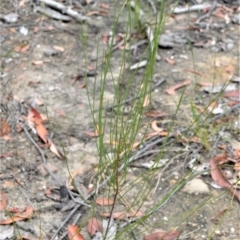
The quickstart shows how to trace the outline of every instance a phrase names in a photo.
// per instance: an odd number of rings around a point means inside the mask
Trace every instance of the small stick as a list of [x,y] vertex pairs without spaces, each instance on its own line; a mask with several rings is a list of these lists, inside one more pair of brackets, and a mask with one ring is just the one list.
[[[73,225],[76,225],[82,214],[80,213],[79,213],[73,223]],[[61,240],[65,239],[66,235],[67,237],[67,232],[66,232],[58,239]]]
[[70,219],[74,214],[81,206],[81,204],[77,204],[74,208],[65,219],[59,227],[51,239],[51,240],[55,240],[55,238],[56,238],[58,234],[65,225]]
[[209,18],[212,13],[216,7],[217,5],[217,0],[215,0],[211,7],[207,13],[199,17],[195,22],[195,24],[199,24],[203,19],[208,18]]
[[42,158],[42,160],[44,167],[46,170],[53,178],[58,184],[60,186],[62,186],[63,185],[53,173],[51,172],[46,163],[46,159],[44,153],[37,144],[31,136],[28,131],[24,125],[25,124],[20,123],[21,127],[25,130],[24,131],[29,139],[37,149],[39,152]]
[[66,14],[76,19],[77,21],[82,22],[88,19],[87,17],[82,15],[74,10],[73,10],[69,7],[68,7],[61,3],[51,0],[38,0],[43,3],[44,3],[49,6],[59,10],[61,10],[61,12]]
[[189,12],[202,10],[206,8],[209,8],[213,5],[211,4],[206,3],[204,4],[200,4],[188,7],[175,7],[170,11],[175,14],[179,14]]

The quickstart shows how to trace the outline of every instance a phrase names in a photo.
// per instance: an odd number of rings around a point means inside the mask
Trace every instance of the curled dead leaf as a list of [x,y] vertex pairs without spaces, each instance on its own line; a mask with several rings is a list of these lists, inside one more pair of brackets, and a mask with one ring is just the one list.
[[151,124],[153,130],[157,132],[162,132],[163,130],[163,128],[159,128],[157,125],[157,121],[155,119]]
[[144,215],[142,212],[138,211],[135,211],[131,213],[123,212],[116,212],[111,215],[110,213],[101,213],[100,215],[104,217],[110,217],[110,216],[114,219],[125,220],[127,218],[136,217],[140,217]]
[[7,198],[4,192],[1,192],[1,196],[0,207],[0,211],[1,211],[6,208],[7,204]]
[[97,204],[101,206],[106,206],[113,205],[114,201],[110,199],[106,198],[97,198],[96,201]]
[[63,47],[59,46],[53,46],[54,49],[60,52],[64,52],[65,50]]
[[101,232],[103,231],[103,227],[101,221],[96,218],[93,218],[89,219],[87,227],[87,231],[92,235],[96,234],[96,232]]
[[5,119],[3,119],[1,123],[0,132],[0,136],[4,136],[9,134],[10,132],[10,127],[8,123],[7,123]]
[[168,116],[168,113],[155,111],[153,111],[145,113],[145,115],[151,117],[156,118],[160,117],[158,118]]
[[190,84],[190,82],[191,81],[187,80],[183,82],[175,85],[171,87],[164,91],[166,92],[170,95],[174,95],[176,90],[180,88],[184,87]]
[[174,240],[178,238],[180,236],[181,232],[182,231],[177,230],[173,230],[166,232],[168,231],[159,230],[152,234],[148,235],[144,237],[144,240]]
[[[227,160],[227,155],[221,154],[217,156],[212,158],[210,161],[210,166],[212,179],[221,187],[227,189],[240,203],[240,196],[237,191],[232,188],[232,186],[228,180],[224,175],[220,167],[220,162],[226,162]],[[225,159],[224,157],[225,155]]]
[[[29,206],[24,209],[26,211],[22,212],[19,213],[19,212],[16,213],[11,217],[7,219],[0,221],[0,225],[5,225],[13,223],[13,222],[25,220],[30,218],[33,213],[33,208]],[[8,209],[9,212],[10,211],[12,209]]]
[[79,230],[77,226],[75,225],[69,225],[68,228],[68,236],[69,240],[85,240],[85,239],[79,232]]
[[231,90],[233,91],[228,91],[223,94],[224,97],[230,98],[235,97],[239,98],[240,96],[240,90]]
[[47,139],[47,140],[50,145],[50,150],[60,159],[64,159],[64,156],[61,152],[50,139]]
[[176,63],[176,61],[170,58],[166,57],[164,57],[165,61],[170,64],[173,65],[177,64]]

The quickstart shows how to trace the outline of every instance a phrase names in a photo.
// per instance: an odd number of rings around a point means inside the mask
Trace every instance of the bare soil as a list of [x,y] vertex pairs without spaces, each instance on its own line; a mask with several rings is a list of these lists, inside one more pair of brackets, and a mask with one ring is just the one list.
[[[53,189],[59,190],[59,184],[43,169],[41,156],[24,131],[17,132],[14,124],[18,111],[15,99],[30,104],[35,99],[42,101],[43,105],[36,105],[37,110],[48,117],[48,128],[56,145],[63,147],[68,161],[60,160],[46,147],[42,147],[50,168],[63,183],[69,180],[69,174],[77,170],[83,184],[87,190],[90,183],[97,184],[95,173],[99,158],[95,139],[89,136],[84,132],[94,132],[94,124],[88,100],[95,98],[95,109],[98,110],[100,86],[104,62],[98,58],[109,46],[103,41],[113,27],[116,14],[115,10],[122,6],[123,0],[116,3],[106,0],[83,6],[86,13],[102,10],[100,3],[108,4],[107,15],[95,14],[89,16],[90,20],[84,23],[58,21],[33,12],[28,0],[18,11],[20,17],[16,23],[1,22],[1,119],[6,118],[12,127],[9,140],[0,138],[1,158],[1,168],[0,173],[1,191],[5,193],[8,199],[8,206],[21,208],[30,205],[34,206],[34,215],[27,221],[17,222],[14,226],[16,236],[28,236],[32,239],[50,239],[70,212],[56,209],[56,202],[46,196],[46,190]],[[191,102],[204,107],[218,95],[204,92],[197,82],[217,83],[222,84],[231,79],[239,64],[239,25],[214,16],[210,16],[210,29],[187,29],[188,22],[195,19],[204,12],[176,15],[169,18],[163,32],[191,38],[193,42],[192,48],[187,41],[165,48],[158,47],[158,55],[162,58],[156,61],[153,81],[164,78],[165,82],[152,93],[152,103],[146,108],[146,112],[151,111],[167,112],[168,116],[158,119],[158,126],[167,129],[171,121],[175,116],[174,131],[190,125],[193,119],[191,111]],[[188,194],[180,190],[175,192],[167,202],[153,213],[145,222],[136,229],[135,239],[142,239],[146,235],[152,233],[154,229],[162,229],[167,231],[176,226],[182,231],[181,239],[240,239],[240,218],[239,203],[222,189],[213,189],[211,175],[199,176],[210,188],[209,194]],[[145,213],[164,198],[189,171],[186,164],[197,154],[202,162],[208,162],[212,157],[221,152],[217,145],[229,143],[229,139],[239,142],[239,131],[232,127],[239,113],[237,109],[229,115],[229,121],[213,125],[205,126],[208,135],[209,149],[201,143],[190,144],[175,142],[163,157],[168,159],[175,158],[162,172],[163,167],[149,174],[150,170],[139,167],[141,163],[147,163],[154,160],[154,156],[146,156],[136,161],[129,170],[123,185],[126,190],[124,198],[135,209]],[[106,108],[112,104],[114,99],[114,87],[113,80],[121,76],[122,87],[125,87],[132,73],[129,69],[130,65],[140,61],[147,46],[146,42],[139,47],[126,64],[123,73],[121,69],[123,49],[118,49],[112,53],[110,70],[107,74],[104,99]],[[83,227],[81,231],[86,239],[92,239],[85,229],[92,212],[107,212],[109,207],[98,207],[97,209],[79,208],[82,216],[76,225]],[[176,117],[175,112],[184,90],[179,88],[174,95],[169,95],[164,91],[174,85],[188,79],[191,83],[185,90],[183,101]],[[127,20],[128,12],[126,8],[118,20],[116,34],[125,34],[127,30]],[[2,0],[1,15],[15,11],[14,4]],[[80,78],[72,85],[75,76],[84,71],[97,71],[97,76],[87,76]],[[137,69],[134,86],[139,86],[145,69]],[[59,237],[67,231],[67,225],[72,224],[78,213],[77,211],[69,220],[59,233]],[[142,204],[132,201],[139,198],[139,194],[149,190],[149,194]],[[135,42],[140,41],[144,33],[139,34],[138,29],[133,27],[132,32],[136,38]],[[213,220],[223,209],[228,209],[224,216],[220,215],[217,226]],[[126,208],[119,200],[115,211],[122,211]],[[107,123],[104,130],[106,141],[111,133]],[[99,190],[99,196],[107,196],[108,187]],[[40,139],[29,130],[30,134],[38,144],[42,144]],[[219,103],[226,107],[229,99],[220,98]],[[134,239],[131,235],[125,234],[118,239]],[[29,32],[24,36],[19,30],[24,26]],[[10,225],[0,225],[0,231],[6,231]],[[147,122],[154,120],[144,115],[143,126]],[[174,66],[166,61],[166,57],[175,61]],[[145,179],[139,184],[132,184],[137,179]],[[147,3],[146,8],[147,14],[152,14]],[[109,123],[108,114],[104,109],[104,115]],[[1,211],[1,220],[7,216]],[[131,97],[135,94],[133,85]],[[225,6],[232,9],[234,4]],[[226,12],[231,19],[232,13]],[[88,92],[83,85],[87,84]],[[147,131],[151,133],[151,125]],[[218,26],[212,27],[214,22]],[[7,152],[11,154],[4,157]],[[142,136],[141,130],[138,136]]]

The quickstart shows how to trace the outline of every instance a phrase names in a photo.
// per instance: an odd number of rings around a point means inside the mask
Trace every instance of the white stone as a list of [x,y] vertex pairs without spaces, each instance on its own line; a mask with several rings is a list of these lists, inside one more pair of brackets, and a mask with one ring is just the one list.
[[182,190],[182,191],[187,193],[190,194],[208,194],[210,192],[208,187],[206,183],[205,183],[200,179],[192,179],[191,181],[187,182],[183,189]]

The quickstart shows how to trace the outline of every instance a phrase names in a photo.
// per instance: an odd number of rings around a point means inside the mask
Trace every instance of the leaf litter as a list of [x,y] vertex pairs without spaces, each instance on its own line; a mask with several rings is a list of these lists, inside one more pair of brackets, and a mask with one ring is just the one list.
[[[129,163],[132,163],[136,157],[136,160],[142,154],[141,149],[145,150],[143,152],[148,150],[156,150],[162,148],[161,144],[164,141],[171,146],[173,140],[176,144],[179,144],[181,147],[186,147],[189,150],[189,154],[192,156],[193,152],[195,153],[199,151],[203,151],[200,153],[205,156],[204,149],[201,148],[201,139],[198,138],[196,141],[191,142],[190,139],[194,139],[185,132],[182,134],[182,140],[177,138],[177,132],[182,131],[181,123],[184,123],[180,121],[183,121],[180,117],[176,119],[179,126],[174,126],[170,133],[169,126],[166,121],[170,119],[172,119],[172,109],[171,110],[172,102],[167,100],[163,94],[163,90],[160,88],[153,94],[158,93],[157,97],[154,97],[154,101],[150,102],[150,97],[147,95],[144,102],[143,107],[147,107],[151,109],[150,111],[159,112],[157,114],[154,114],[149,117],[153,117],[153,118],[164,118],[163,120],[166,120],[164,123],[159,121],[157,122],[158,124],[155,125],[156,128],[154,129],[154,132],[148,132],[148,136],[145,137],[143,141],[137,143],[135,149],[131,149],[135,151],[134,154],[136,154],[135,157],[130,157]],[[49,75],[46,77],[47,74],[52,70],[54,70],[54,65],[63,64],[59,66],[63,67],[63,72],[66,70],[65,67],[69,64],[73,67],[73,72],[76,72],[77,69],[74,66],[71,65],[69,56],[67,54],[69,50],[69,47],[71,45],[71,41],[68,42],[69,44],[64,44],[64,42],[60,42],[56,40],[54,43],[51,43],[51,46],[62,46],[62,49],[57,49],[64,54],[43,55],[42,61],[45,63],[48,58],[51,59],[51,63],[48,64],[42,64],[42,62],[38,66],[33,65],[32,67],[34,70],[38,69],[38,71],[42,71],[41,73],[46,75],[42,76],[41,81],[40,80],[37,86],[38,86],[38,91],[41,91],[41,88],[44,87],[44,84],[49,85],[49,79],[56,79],[52,77],[52,78],[49,78]],[[44,119],[39,110],[35,109],[39,113],[39,115],[33,110],[33,116],[30,116],[30,119],[27,120],[32,123],[29,124],[29,127],[33,129],[33,132],[39,136],[39,139],[34,141],[39,143],[40,141],[44,142],[44,144],[52,150],[56,156],[59,158],[64,157],[62,155],[58,155],[59,152],[58,147],[53,143],[54,137],[53,140],[50,138],[50,130],[47,128],[47,122]],[[183,36],[182,34],[172,32],[169,34],[167,32],[163,34],[163,38],[159,42],[160,46],[170,46],[174,53],[174,60],[176,60],[178,66],[182,64],[180,63],[178,58],[178,54],[176,53],[174,48],[177,45],[179,46],[177,41],[181,42],[181,44],[184,44],[187,38],[189,40],[188,36]],[[44,100],[55,99],[57,91],[59,95],[63,95],[56,99],[60,100],[62,96],[66,96],[64,91],[70,90],[66,88],[70,88],[69,85],[67,85],[61,80],[61,75],[57,75],[58,73],[61,73],[59,71],[56,73],[57,81],[54,81],[54,85],[57,86],[57,88],[54,88],[55,90],[51,92],[51,95],[47,95],[47,91],[42,92]],[[180,96],[177,90],[178,86],[174,84],[181,82],[181,79],[176,79],[176,81],[172,80],[172,72],[171,71],[172,69],[165,66],[168,66],[168,64],[163,61],[160,62],[161,66],[166,67],[168,72],[168,84],[172,86],[171,89],[167,89],[166,94],[169,90],[170,95]],[[79,151],[86,153],[87,151],[92,151],[92,149],[89,150],[89,141],[91,143],[91,139],[86,140],[82,135],[75,137],[76,135],[73,138],[68,138],[68,130],[65,129],[64,136],[62,134],[61,136],[65,145],[66,143],[70,143],[71,141],[77,141],[77,139],[81,141],[85,141],[84,148]],[[84,133],[84,129],[88,129],[89,125],[84,123],[84,119],[87,115],[85,109],[81,109],[80,115],[85,116],[82,119],[75,115],[76,112],[78,112],[79,109],[74,109],[74,116],[76,116],[76,120],[74,120],[75,125],[77,123],[80,124],[81,133]],[[69,162],[75,162],[75,165],[73,166],[70,164],[70,171],[72,172],[72,169],[76,169],[82,167],[83,168],[86,165],[87,160],[84,159],[82,162],[83,157],[81,155],[76,157],[76,160],[73,157]],[[72,102],[77,102],[79,106],[79,102],[81,102],[82,106],[84,106],[85,99],[82,99],[84,90],[81,90],[81,96],[79,96],[79,93],[75,95],[72,91],[72,88],[66,95],[69,96]],[[59,102],[54,100],[54,101],[49,101],[48,104],[45,105],[50,109],[50,111],[53,109],[59,109],[59,104],[56,104],[56,102]],[[105,131],[99,134],[98,127],[93,130],[91,135],[92,137],[104,136]],[[39,189],[44,189],[46,185],[49,187],[50,184],[54,184],[51,182],[46,181],[49,180],[44,178],[40,180],[44,183],[40,186]],[[41,153],[47,155],[47,161],[51,161],[52,156],[50,157],[48,156],[48,149],[40,149],[41,151],[39,152],[42,157]],[[77,224],[72,224],[72,226],[76,226],[72,228],[72,231],[73,235],[79,236],[77,229],[79,229]],[[180,158],[171,165],[177,168],[179,167],[181,161],[189,160],[187,158],[185,160]],[[183,11],[196,11],[196,9],[194,10],[193,6],[191,5],[186,8],[181,8],[180,10]],[[74,199],[74,196],[76,196],[77,192],[75,191],[70,191],[69,188],[69,199]],[[169,119],[168,116],[163,116],[159,113],[163,112],[162,108],[164,108],[170,113]],[[192,26],[192,29],[198,29],[198,32],[200,33],[205,30],[200,24],[197,28]],[[30,49],[18,48],[19,54],[24,54],[25,51],[28,52]],[[64,121],[72,116],[67,113],[68,111],[65,111],[66,113],[65,116],[62,116],[62,121]],[[61,179],[60,184],[57,183],[57,181],[54,183],[58,185],[64,184],[63,183],[67,179],[61,175],[60,179]],[[16,78],[16,84],[19,87],[19,82],[26,80],[24,79],[26,76],[22,77],[17,80]],[[58,165],[60,167],[58,169],[59,172],[64,172],[65,169],[65,164],[63,168],[63,165]],[[227,73],[232,73],[233,69],[231,67],[226,67],[225,70]],[[124,211],[118,211],[118,209],[114,209],[113,213],[118,213],[118,216],[120,219],[119,212],[121,214],[124,213]],[[121,43],[117,48],[116,54],[120,52],[120,49],[124,49],[124,48],[118,48],[124,45]],[[115,236],[117,231],[117,227],[113,228],[113,236]],[[170,173],[169,176],[166,177],[169,179],[169,182],[172,182],[173,179]],[[169,42],[166,42],[165,45],[163,40],[164,37],[169,39]],[[210,26],[213,23],[210,21],[208,22],[208,18],[210,17],[208,15],[206,21]],[[64,224],[59,227],[60,229],[65,229],[63,227],[67,221],[63,220]],[[69,215],[65,218],[68,219],[69,222],[73,220],[72,216],[68,218]],[[204,47],[209,47],[210,45],[207,45],[207,42],[202,41],[204,44]],[[153,161],[149,161],[148,157],[143,159],[146,160],[146,162],[153,163]],[[138,69],[137,67],[138,74],[141,74],[143,69]],[[112,225],[115,225],[116,222],[111,220],[110,228]],[[161,189],[161,191],[157,192],[158,195],[162,194],[164,189]],[[201,4],[197,5],[198,9],[203,9]],[[174,16],[176,22],[174,25],[177,24],[178,19],[177,16]],[[93,191],[92,192],[94,194],[96,187],[93,183]],[[87,6],[91,8],[91,5],[89,4],[91,1],[87,1]],[[128,219],[130,216],[125,214],[127,216],[125,223],[128,223]],[[121,39],[115,38],[114,41],[117,43]],[[165,130],[159,131],[159,126],[161,126]],[[234,168],[238,169],[237,163],[234,163]],[[40,20],[45,24],[46,19],[44,18]],[[162,188],[164,186],[164,181],[159,185]],[[173,153],[176,154],[176,152],[172,149],[169,154]],[[139,58],[134,59],[134,61],[139,63]],[[198,146],[198,149],[193,151],[194,147],[193,146]],[[94,183],[94,180],[92,178],[91,181],[85,180],[85,183],[89,181]],[[199,35],[199,38],[203,38],[205,34]],[[136,51],[137,54],[142,50],[139,48]],[[31,158],[31,161],[34,161],[35,157],[26,157]],[[150,33],[147,41],[151,41]],[[62,28],[62,27],[66,26],[61,24],[58,27]],[[109,222],[107,219],[104,219],[105,222],[107,222],[107,226]],[[77,11],[79,8],[78,7],[72,8]],[[52,23],[49,16],[48,23]],[[115,37],[112,35],[108,37],[113,39]],[[19,132],[19,136],[23,135],[23,132]],[[206,13],[201,11],[197,13],[204,14]],[[14,31],[12,33],[17,33],[18,29],[16,28],[15,32]],[[195,75],[199,75],[198,72],[193,72]],[[24,95],[21,95],[21,97],[25,96],[26,91],[24,90]],[[195,43],[197,44],[196,40],[194,44],[193,40],[193,48],[195,46]],[[205,24],[205,21],[200,21],[200,23]],[[169,53],[166,52],[165,56],[169,56]],[[24,141],[21,142],[21,145],[25,145]],[[60,82],[65,85],[62,86],[59,85]],[[213,33],[211,32],[211,27],[210,27],[209,34]],[[43,29],[45,31],[47,28],[43,26]],[[71,76],[71,71],[68,70],[66,72],[70,73]],[[173,208],[174,205],[174,200],[171,207]],[[156,198],[152,199],[158,201],[159,199]],[[173,236],[169,236],[169,239],[172,239]],[[178,208],[174,209],[174,211],[178,211]],[[53,209],[48,212],[53,213]],[[108,176],[102,176],[103,179]],[[106,134],[108,132],[108,129],[106,129]],[[120,139],[119,141],[116,139],[119,143],[121,143]],[[4,161],[6,158],[0,159]],[[165,211],[165,209],[162,209],[160,211]],[[105,231],[107,227],[105,223]],[[187,55],[188,53],[186,52],[183,53]],[[64,74],[64,79],[67,76]],[[22,128],[25,131],[24,125]],[[36,184],[41,184],[37,181]],[[185,200],[187,202],[188,200],[186,197]],[[166,210],[169,204],[166,205]],[[57,235],[60,235],[58,230]],[[31,44],[31,51],[33,47]],[[228,99],[225,99],[224,101],[228,101]],[[221,113],[218,113],[217,115],[221,115]],[[165,138],[166,136],[169,136],[169,138]],[[135,175],[132,173],[128,175]],[[33,181],[30,181],[35,183],[35,179]],[[48,230],[45,231],[49,234]],[[226,17],[226,11],[224,17]],[[69,22],[67,26],[70,26]],[[21,43],[18,43],[19,47]],[[184,58],[184,60],[187,60],[187,58]],[[35,74],[38,75],[35,70]],[[197,101],[197,95],[195,100]],[[68,101],[65,98],[64,101]],[[219,163],[217,167],[220,167]],[[132,176],[128,176],[130,179]],[[155,176],[153,176],[155,182]],[[97,190],[101,191],[101,188]],[[111,215],[108,215],[108,217],[111,217]],[[167,227],[166,229],[172,229]],[[68,232],[65,230],[65,234]],[[109,11],[111,11],[111,6]],[[30,33],[30,28],[28,29]],[[96,31],[101,31],[101,29]],[[110,40],[108,39],[108,44]],[[58,161],[63,163],[63,161]],[[163,167],[164,171],[165,165]],[[145,11],[145,8],[142,9]],[[66,13],[69,15],[69,12]],[[37,34],[37,31],[34,33]],[[52,66],[49,68],[49,65]],[[21,92],[21,89],[18,91]],[[130,171],[133,170],[130,168]],[[223,176],[226,176],[222,173]],[[28,193],[31,196],[31,193]],[[89,199],[90,202],[92,199]],[[185,228],[188,228],[186,225]],[[166,234],[168,231],[165,231]],[[61,6],[65,4],[61,4]],[[88,13],[90,10],[88,9]],[[161,51],[165,51],[161,49]],[[192,78],[188,78],[192,80]],[[191,86],[189,86],[189,90]],[[61,129],[57,129],[61,131]],[[93,170],[93,166],[91,170]],[[221,182],[221,180],[217,180]],[[132,197],[130,196],[130,200]],[[185,204],[181,202],[181,204]],[[32,221],[32,219],[28,221]],[[74,189],[73,187],[71,190]],[[61,15],[64,15],[61,13]],[[108,24],[105,25],[108,26]],[[191,31],[191,29],[188,30]],[[79,54],[81,54],[80,51]],[[46,60],[43,59],[46,58]],[[33,106],[37,108],[36,106]],[[32,112],[32,110],[29,111]],[[212,153],[214,155],[215,153]],[[234,159],[236,156],[234,156]],[[211,171],[214,172],[214,170]],[[86,187],[88,184],[86,184]],[[134,188],[132,189],[134,191]],[[89,196],[86,196],[86,198]],[[159,218],[159,216],[156,217]],[[72,219],[69,221],[69,219]],[[50,233],[50,236],[52,233]]]

